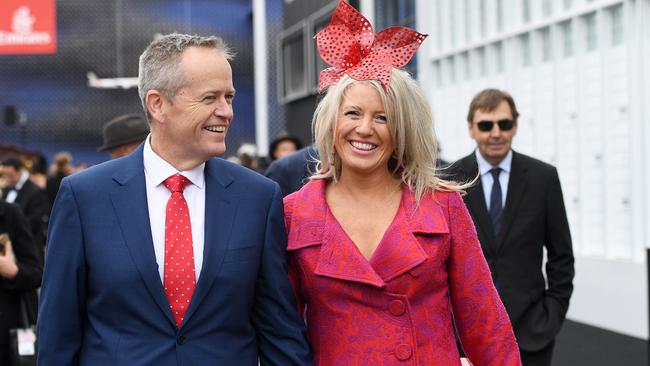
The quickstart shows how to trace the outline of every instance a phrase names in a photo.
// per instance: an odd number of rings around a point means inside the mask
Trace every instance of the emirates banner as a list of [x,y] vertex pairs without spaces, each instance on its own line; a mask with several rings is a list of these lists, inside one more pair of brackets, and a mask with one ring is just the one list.
[[49,54],[56,53],[56,0],[0,0],[0,54]]

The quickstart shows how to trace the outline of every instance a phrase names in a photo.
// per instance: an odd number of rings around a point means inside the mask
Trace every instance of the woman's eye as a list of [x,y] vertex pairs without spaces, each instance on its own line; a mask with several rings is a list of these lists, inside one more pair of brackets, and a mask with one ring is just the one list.
[[386,123],[387,121],[387,120],[386,116],[382,115],[379,115],[375,117],[375,119],[383,123]]
[[345,116],[350,117],[358,117],[359,115],[360,114],[356,111],[349,111],[345,113]]

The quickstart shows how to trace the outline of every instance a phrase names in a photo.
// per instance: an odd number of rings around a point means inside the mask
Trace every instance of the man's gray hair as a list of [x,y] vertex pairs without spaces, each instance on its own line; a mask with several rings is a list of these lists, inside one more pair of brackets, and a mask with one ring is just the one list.
[[146,105],[146,95],[149,90],[159,90],[166,98],[172,98],[186,83],[185,77],[179,67],[182,53],[189,47],[213,48],[221,52],[228,62],[233,59],[233,53],[221,37],[213,36],[206,37],[195,35],[172,33],[155,39],[144,51],[139,59],[138,91],[146,116],[151,119]]

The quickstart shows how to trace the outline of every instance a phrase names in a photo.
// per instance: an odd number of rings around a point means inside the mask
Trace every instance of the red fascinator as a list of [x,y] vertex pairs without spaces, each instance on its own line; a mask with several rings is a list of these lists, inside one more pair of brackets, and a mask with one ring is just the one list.
[[408,63],[424,39],[428,36],[417,32],[410,28],[401,26],[389,27],[375,34],[370,22],[355,9],[344,1],[340,1],[333,13],[329,26],[323,29],[315,36],[318,52],[323,60],[332,67],[322,70],[320,74],[318,88],[320,92],[326,87],[338,82],[343,75],[347,74],[355,80],[379,80],[386,91],[390,83],[393,67],[402,67]]

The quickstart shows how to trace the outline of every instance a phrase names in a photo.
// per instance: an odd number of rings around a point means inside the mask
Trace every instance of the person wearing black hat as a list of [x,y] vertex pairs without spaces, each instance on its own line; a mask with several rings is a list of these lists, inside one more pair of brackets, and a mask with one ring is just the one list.
[[103,128],[103,144],[97,151],[108,151],[111,159],[119,158],[129,154],[144,141],[150,131],[149,125],[141,115],[137,114],[126,114],[114,118],[105,124]]
[[269,152],[269,156],[272,161],[282,158],[295,152],[302,148],[302,144],[300,140],[294,137],[288,135],[284,135],[275,139],[270,145]]

